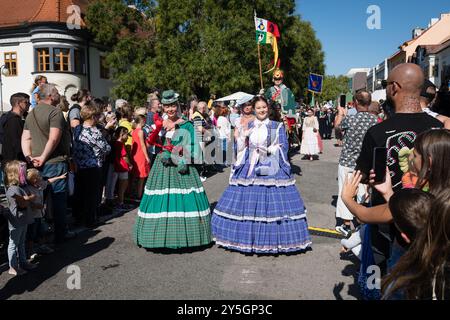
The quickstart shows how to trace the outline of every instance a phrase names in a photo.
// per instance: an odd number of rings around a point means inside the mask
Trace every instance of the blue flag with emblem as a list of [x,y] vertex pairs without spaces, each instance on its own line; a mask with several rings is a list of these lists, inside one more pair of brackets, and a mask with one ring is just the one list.
[[308,86],[308,90],[315,93],[321,93],[322,91],[323,80],[323,76],[322,75],[314,74],[311,73],[309,76]]

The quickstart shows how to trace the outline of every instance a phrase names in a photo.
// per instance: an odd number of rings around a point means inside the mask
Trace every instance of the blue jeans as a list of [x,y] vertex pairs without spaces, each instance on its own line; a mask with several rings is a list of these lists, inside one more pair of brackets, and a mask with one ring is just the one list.
[[[55,242],[60,243],[64,241],[65,234],[67,233],[67,179],[63,180],[59,180],[54,183],[50,185],[48,191],[52,201],[52,215],[54,220],[55,228]],[[51,178],[55,177],[60,176],[68,172],[68,165],[64,162],[60,162],[62,163],[48,164],[44,165],[41,171],[43,177],[47,178]]]
[[219,141],[222,151],[222,156],[223,156],[222,160],[223,160],[222,164],[226,166],[228,166],[228,162],[229,162],[227,158],[227,154],[228,140],[226,139],[219,139],[220,143]]
[[17,270],[19,266],[25,265],[27,261],[26,256],[25,244],[27,231],[27,225],[16,228],[10,229],[10,235],[8,249],[8,258],[10,267]]

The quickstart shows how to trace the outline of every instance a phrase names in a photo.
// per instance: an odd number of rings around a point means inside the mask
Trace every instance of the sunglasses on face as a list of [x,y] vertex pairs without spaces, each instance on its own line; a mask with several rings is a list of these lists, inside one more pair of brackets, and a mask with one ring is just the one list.
[[403,87],[396,81],[392,81],[382,80],[381,84],[383,88],[384,89],[385,89],[390,85],[395,83],[396,84],[401,88]]

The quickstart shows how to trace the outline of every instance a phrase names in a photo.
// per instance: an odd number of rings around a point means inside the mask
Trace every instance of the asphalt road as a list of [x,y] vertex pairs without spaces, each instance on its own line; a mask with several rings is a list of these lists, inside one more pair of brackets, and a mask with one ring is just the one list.
[[[325,237],[313,236],[313,249],[305,253],[293,255],[267,256],[245,255],[213,246],[198,251],[170,252],[149,252],[134,245],[130,236],[137,211],[133,211],[111,219],[95,230],[81,230],[77,238],[64,245],[55,254],[40,258],[38,269],[24,276],[13,278],[7,274],[8,267],[5,262],[0,268],[0,299],[81,299],[85,300],[108,299],[142,299],[163,300],[167,299],[186,300],[208,299],[217,300],[233,299],[246,300],[353,299],[358,297],[356,282],[357,268],[353,261],[341,259],[339,254],[340,246],[339,240]],[[308,210],[308,221],[310,226],[333,229],[335,225],[334,205],[337,193],[337,161],[340,150],[332,145],[333,141],[325,141],[325,150],[320,161],[301,161],[299,156],[293,157],[294,170],[302,169],[303,176],[296,175],[297,184]],[[209,178],[204,184],[211,204],[217,203],[228,182],[228,171]],[[79,290],[73,278],[73,268],[80,271]]]

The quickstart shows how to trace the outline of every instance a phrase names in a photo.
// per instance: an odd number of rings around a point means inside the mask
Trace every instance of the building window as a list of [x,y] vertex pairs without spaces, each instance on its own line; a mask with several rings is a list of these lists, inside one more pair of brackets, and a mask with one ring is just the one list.
[[433,68],[433,77],[438,77],[439,75],[439,66],[437,63]]
[[38,67],[38,72],[50,71],[50,52],[49,48],[39,48],[37,49]]
[[45,72],[68,72],[80,74],[86,74],[86,64],[85,49],[80,47],[56,47],[50,46],[48,47],[43,47],[35,48],[35,54],[36,52],[35,61],[36,65],[35,70],[36,73]]
[[423,67],[422,66],[423,72],[424,73],[426,78],[428,79],[429,78],[433,76],[430,73],[430,65],[427,65]]
[[70,64],[70,49],[56,48],[53,49],[54,61],[54,71],[71,71]]
[[15,52],[6,52],[4,55],[4,59],[6,68],[9,70],[9,76],[17,76],[17,53]]
[[108,66],[106,61],[106,57],[102,56],[100,56],[100,78],[105,79],[109,79],[110,77],[110,70]]
[[74,71],[75,73],[84,74],[85,64],[84,55],[84,51],[78,49],[74,49]]

